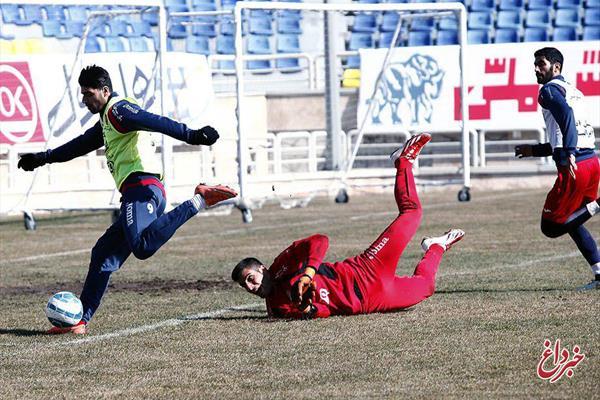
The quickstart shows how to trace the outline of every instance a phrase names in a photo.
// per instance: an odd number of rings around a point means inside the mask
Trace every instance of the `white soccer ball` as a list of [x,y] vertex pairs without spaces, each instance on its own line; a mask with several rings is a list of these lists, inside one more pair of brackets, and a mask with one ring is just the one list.
[[51,296],[46,306],[45,312],[48,319],[52,325],[63,328],[76,325],[81,320],[83,313],[83,309],[81,301],[72,292],[62,291]]

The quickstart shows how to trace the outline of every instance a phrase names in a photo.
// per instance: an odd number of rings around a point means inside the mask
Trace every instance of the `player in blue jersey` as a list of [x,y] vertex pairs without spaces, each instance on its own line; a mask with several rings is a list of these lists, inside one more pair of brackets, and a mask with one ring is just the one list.
[[600,289],[600,252],[592,234],[582,225],[594,215],[600,213],[600,200],[598,196],[600,177],[600,163],[595,151],[595,140],[594,131],[587,119],[587,114],[582,105],[583,95],[579,90],[565,80],[561,73],[563,65],[563,56],[557,48],[547,47],[535,52],[535,71],[538,83],[543,85],[539,93],[538,102],[542,108],[549,142],[535,145],[520,145],[515,147],[515,156],[520,157],[543,157],[551,155],[557,167],[558,176],[552,189],[548,194],[542,211],[541,230],[547,237],[555,238],[568,233],[574,241],[591,268],[595,279],[579,289]]
[[92,114],[100,114],[100,120],[83,134],[59,147],[42,152],[22,154],[17,166],[29,172],[48,163],[65,162],[98,149],[104,145],[108,167],[122,196],[120,217],[99,239],[92,250],[89,270],[80,296],[83,306],[83,318],[78,325],[68,328],[53,327],[48,333],[57,334],[71,332],[77,334],[86,334],[88,324],[96,311],[107,288],[111,274],[119,269],[132,252],[137,259],[149,258],[170,239],[177,229],[202,209],[236,196],[236,192],[225,186],[208,186],[200,183],[195,189],[194,197],[165,214],[166,198],[162,182],[161,167],[156,158],[154,145],[147,131],[159,132],[192,145],[213,145],[219,137],[217,131],[209,126],[198,129],[190,129],[186,125],[144,110],[137,105],[134,99],[124,98],[114,92],[108,72],[99,66],[92,65],[82,70],[78,81],[81,88],[82,100]]

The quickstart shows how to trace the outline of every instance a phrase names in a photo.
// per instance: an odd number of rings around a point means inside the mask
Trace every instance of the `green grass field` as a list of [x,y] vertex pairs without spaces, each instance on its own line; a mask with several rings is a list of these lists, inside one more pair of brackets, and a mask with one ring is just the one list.
[[[408,311],[306,321],[273,321],[266,318],[262,300],[247,293],[228,280],[232,266],[245,256],[256,256],[267,264],[292,241],[316,232],[328,234],[331,245],[327,259],[332,262],[363,251],[395,216],[392,193],[355,195],[346,206],[321,197],[304,209],[283,210],[272,204],[254,212],[254,223],[243,226],[239,213],[219,217],[193,218],[153,258],[142,262],[132,258],[112,278],[112,284],[85,338],[68,335],[50,337],[42,333],[50,327],[42,311],[50,294],[65,289],[79,293],[87,268],[90,249],[111,222],[108,213],[76,213],[39,219],[37,232],[24,231],[21,220],[0,222],[0,399],[62,398],[202,398],[343,398],[557,398],[600,398],[600,344],[598,292],[576,292],[575,288],[591,280],[589,268],[568,236],[553,240],[545,238],[539,230],[539,215],[546,191],[482,192],[473,189],[471,203],[457,203],[455,191],[423,193],[424,222],[399,263],[397,274],[410,274],[422,253],[418,244],[424,235],[441,234],[450,227],[462,227],[468,235],[445,256],[438,274],[436,294]],[[545,339],[559,340],[570,352],[576,344],[587,357],[567,376],[552,384],[535,375]],[[600,217],[587,222],[588,229],[599,237]]]

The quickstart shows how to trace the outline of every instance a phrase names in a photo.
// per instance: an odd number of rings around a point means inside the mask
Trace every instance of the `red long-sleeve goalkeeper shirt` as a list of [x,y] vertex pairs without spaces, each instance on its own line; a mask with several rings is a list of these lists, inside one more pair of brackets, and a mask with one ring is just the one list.
[[356,277],[356,257],[335,264],[322,263],[329,245],[329,239],[320,233],[301,240],[296,241],[276,257],[269,269],[273,280],[273,290],[266,300],[266,305],[269,316],[281,318],[302,318],[302,314],[291,300],[291,290],[293,286],[303,273],[306,266],[311,266],[317,269],[317,273],[313,279],[316,285],[316,299],[314,303],[317,310],[315,317],[325,318],[331,315],[347,315],[360,313],[362,298],[360,284]]

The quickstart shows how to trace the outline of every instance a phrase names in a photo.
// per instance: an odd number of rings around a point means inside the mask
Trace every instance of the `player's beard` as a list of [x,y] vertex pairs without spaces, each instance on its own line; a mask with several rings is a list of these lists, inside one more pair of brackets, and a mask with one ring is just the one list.
[[543,85],[547,83],[554,78],[552,70],[550,70],[545,73],[546,74],[540,73],[536,73],[537,83]]

